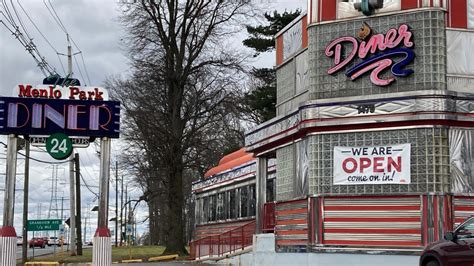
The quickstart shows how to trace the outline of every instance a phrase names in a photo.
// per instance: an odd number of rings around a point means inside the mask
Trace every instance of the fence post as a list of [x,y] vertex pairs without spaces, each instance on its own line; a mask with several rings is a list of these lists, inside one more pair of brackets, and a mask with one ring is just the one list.
[[212,236],[209,236],[209,258],[211,256],[212,252]]
[[216,255],[220,256],[221,254],[221,237],[220,236],[222,235],[218,235],[218,254]]
[[241,247],[243,251],[244,248],[244,226],[242,226],[241,229]]
[[230,253],[232,253],[233,250],[232,245],[233,241],[232,236],[232,229],[229,233],[229,245],[230,251],[229,249]]
[[195,259],[199,258],[199,252],[201,248],[201,245],[199,245],[200,240],[196,241],[193,242],[194,246],[195,250],[196,249],[195,253],[196,251],[195,256],[196,256]]

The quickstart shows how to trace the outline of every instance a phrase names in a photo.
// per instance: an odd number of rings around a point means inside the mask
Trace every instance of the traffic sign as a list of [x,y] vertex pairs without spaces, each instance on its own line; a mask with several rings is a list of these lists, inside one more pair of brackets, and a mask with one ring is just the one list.
[[63,224],[62,223],[59,227],[59,233],[60,237],[63,237],[65,232],[65,229]]
[[68,136],[62,133],[55,133],[48,137],[47,141],[46,142],[46,147],[47,151],[54,159],[61,160],[67,158],[71,154],[73,149],[72,145],[72,141],[70,140]]
[[28,220],[27,223],[27,231],[46,231],[59,230],[61,224],[61,220],[59,219],[49,219],[47,220]]
[[132,235],[132,225],[131,224],[127,224],[126,227],[127,235]]

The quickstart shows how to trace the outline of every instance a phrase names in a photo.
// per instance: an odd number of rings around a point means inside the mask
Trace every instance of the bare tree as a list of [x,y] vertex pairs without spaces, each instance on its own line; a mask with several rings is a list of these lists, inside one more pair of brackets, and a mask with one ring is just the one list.
[[196,0],[181,1],[175,0],[143,0],[136,3],[124,6],[123,20],[129,31],[129,50],[133,65],[133,75],[127,80],[118,79],[110,81],[109,86],[114,92],[114,97],[122,101],[126,117],[126,127],[125,138],[135,145],[128,150],[128,154],[135,154],[134,163],[141,169],[149,172],[141,177],[146,189],[146,200],[159,196],[165,204],[160,210],[166,212],[165,235],[166,253],[185,253],[183,210],[185,203],[185,182],[191,182],[185,178],[185,171],[189,169],[201,173],[222,155],[224,147],[241,145],[242,137],[240,126],[233,116],[235,99],[240,92],[241,82],[244,78],[241,64],[244,57],[231,48],[229,38],[240,29],[237,25],[242,16],[251,15],[251,7],[244,1]]

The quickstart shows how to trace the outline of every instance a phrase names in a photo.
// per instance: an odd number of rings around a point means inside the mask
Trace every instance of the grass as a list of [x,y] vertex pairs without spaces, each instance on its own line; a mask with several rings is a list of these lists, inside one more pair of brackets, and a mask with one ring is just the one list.
[[[29,261],[57,261],[60,263],[71,263],[92,262],[92,248],[83,249],[83,256],[70,256],[69,252],[58,252],[55,256],[51,255],[35,257],[35,259]],[[165,246],[137,246],[131,248],[131,254],[132,259],[142,259],[147,262],[148,258],[162,255],[163,251],[165,250]],[[128,247],[112,247],[112,262],[120,261],[123,259],[129,259],[129,251]]]

